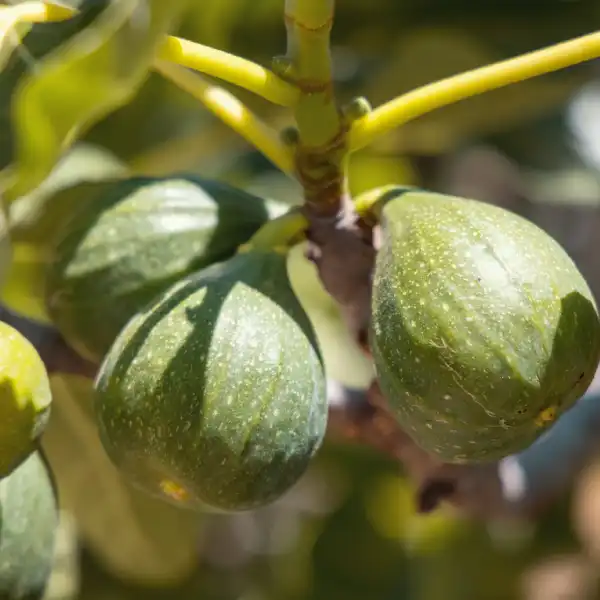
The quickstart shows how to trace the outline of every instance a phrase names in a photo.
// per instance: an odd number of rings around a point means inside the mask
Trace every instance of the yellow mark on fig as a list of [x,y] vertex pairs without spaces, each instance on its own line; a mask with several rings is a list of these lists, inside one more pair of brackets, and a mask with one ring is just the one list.
[[174,500],[178,501],[182,501],[186,499],[188,495],[186,490],[178,484],[171,480],[166,480],[161,481],[160,486],[163,492],[168,496]]
[[541,427],[545,426],[553,422],[556,418],[557,414],[557,410],[555,406],[550,406],[539,413],[535,421],[536,426]]

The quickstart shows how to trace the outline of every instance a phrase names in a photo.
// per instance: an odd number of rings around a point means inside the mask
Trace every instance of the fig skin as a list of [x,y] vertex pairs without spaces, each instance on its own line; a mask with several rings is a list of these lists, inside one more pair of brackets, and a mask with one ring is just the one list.
[[130,318],[156,296],[184,277],[204,267],[229,258],[269,219],[275,204],[218,181],[183,174],[166,177],[135,177],[98,185],[96,193],[67,221],[52,241],[45,279],[45,302],[47,313],[68,344],[81,356],[96,364],[100,363],[114,340]]
[[596,303],[585,280],[563,248],[539,227],[510,211],[479,201],[402,188],[387,190],[379,207],[382,242],[374,269],[370,342],[379,382],[400,424],[424,450],[449,463],[480,463],[499,459],[527,448],[585,393],[595,374],[600,358],[600,324]]
[[127,325],[116,340],[101,367],[95,385],[95,406],[101,438],[109,456],[133,484],[168,501],[200,510],[239,511],[257,508],[275,501],[300,479],[323,441],[327,423],[326,384],[322,360],[311,323],[291,288],[287,271],[287,257],[277,252],[251,251],[205,269],[173,286]]
[[8,476],[17,467],[35,450],[42,434],[46,427],[50,415],[52,400],[49,378],[46,368],[34,346],[18,331],[4,322],[0,322],[0,389],[0,478]]

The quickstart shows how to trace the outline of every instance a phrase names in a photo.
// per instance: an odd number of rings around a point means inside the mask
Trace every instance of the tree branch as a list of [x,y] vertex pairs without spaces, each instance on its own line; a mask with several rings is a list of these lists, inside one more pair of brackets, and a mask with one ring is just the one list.
[[255,114],[235,96],[223,88],[212,84],[202,76],[181,66],[161,60],[156,60],[153,66],[154,70],[186,92],[190,94],[197,99],[218,118],[243,137],[284,173],[292,175],[294,168],[293,154],[281,140],[277,132]]
[[184,39],[173,36],[167,36],[159,50],[158,58],[176,64],[196,70],[206,75],[213,76],[248,90],[275,104],[283,106],[293,106],[297,101],[299,94],[298,89],[294,86],[258,64],[238,56]]
[[349,135],[349,145],[352,152],[369,145],[382,135],[416,118],[448,105],[458,102],[467,98],[597,58],[600,54],[600,32],[596,32],[532,52],[443,79],[411,91],[384,104],[354,123]]
[[597,380],[575,407],[565,414],[548,433],[522,453],[486,465],[466,466],[444,464],[427,454],[396,424],[376,383],[368,390],[349,389],[334,383],[330,383],[330,434],[342,440],[348,440],[367,445],[402,463],[408,474],[417,486],[417,507],[420,512],[431,512],[443,501],[449,502],[469,516],[486,519],[532,515],[546,506],[571,483],[578,471],[598,448],[597,433],[600,428],[600,394]]

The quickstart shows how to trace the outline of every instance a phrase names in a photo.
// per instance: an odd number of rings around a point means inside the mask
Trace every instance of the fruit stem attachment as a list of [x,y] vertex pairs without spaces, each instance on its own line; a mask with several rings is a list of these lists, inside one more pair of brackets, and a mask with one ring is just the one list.
[[379,221],[379,216],[384,204],[389,200],[409,191],[419,189],[414,186],[407,186],[390,184],[369,190],[355,197],[353,201],[355,212],[362,218],[371,223]]
[[265,223],[254,235],[247,243],[240,246],[237,252],[242,253],[257,250],[272,250],[287,253],[289,249],[304,239],[305,233],[309,224],[306,218],[298,208],[294,208],[286,213]]
[[155,60],[154,69],[164,77],[200,101],[210,111],[232,129],[238,133],[261,152],[277,167],[286,174],[292,174],[294,169],[293,155],[290,149],[282,143],[277,133],[250,110],[235,96],[219,86],[213,85],[202,76],[183,67],[160,60]]
[[600,56],[600,31],[542,49],[441,80],[414,90],[385,103],[354,123],[349,134],[350,151],[356,151],[370,144],[383,134],[418,117],[442,107],[485,92],[591,60]]
[[299,135],[296,151],[296,174],[303,187],[307,207],[315,213],[330,215],[336,214],[339,210],[346,186],[345,167],[347,126],[336,103],[333,87],[330,42],[334,11],[334,0],[285,0],[285,21],[287,33],[287,54],[275,61],[274,65],[283,77],[293,82],[299,90],[299,98],[295,106],[294,114]]

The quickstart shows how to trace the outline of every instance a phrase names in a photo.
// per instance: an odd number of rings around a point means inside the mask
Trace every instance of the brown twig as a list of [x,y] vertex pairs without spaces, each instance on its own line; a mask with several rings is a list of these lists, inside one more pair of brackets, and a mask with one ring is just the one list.
[[407,473],[418,486],[417,507],[422,513],[434,510],[441,502],[447,501],[471,517],[493,519],[502,517],[529,516],[544,508],[571,483],[576,474],[598,448],[597,432],[600,427],[600,399],[595,387],[542,438],[521,454],[508,457],[499,462],[482,465],[465,466],[444,464],[427,454],[399,427],[390,412],[376,382],[367,390],[348,389],[332,382],[330,386],[330,435],[369,446],[402,463]]

